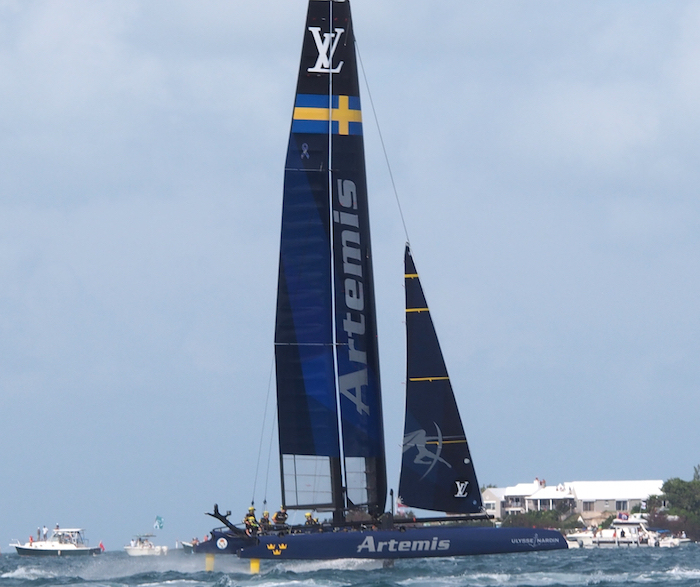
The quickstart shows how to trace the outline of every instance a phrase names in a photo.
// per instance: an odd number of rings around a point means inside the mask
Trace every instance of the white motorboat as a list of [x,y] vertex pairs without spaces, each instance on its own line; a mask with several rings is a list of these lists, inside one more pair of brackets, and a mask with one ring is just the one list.
[[155,536],[152,534],[141,534],[132,539],[130,545],[123,547],[129,556],[147,556],[166,555],[168,551],[168,546],[157,546],[149,539]]
[[90,547],[87,540],[83,537],[83,529],[54,529],[50,538],[45,540],[31,540],[24,544],[20,544],[19,541],[10,545],[15,547],[19,555],[26,556],[61,556],[94,555],[100,554],[104,549],[102,545],[95,547]]
[[[627,547],[660,546],[662,541],[659,533],[648,528],[647,520],[640,514],[633,514],[627,518],[619,518],[613,521],[609,528],[588,530],[571,533],[566,536],[569,547],[580,547],[584,548],[601,547]],[[667,547],[678,546],[678,542],[665,540],[663,545]]]

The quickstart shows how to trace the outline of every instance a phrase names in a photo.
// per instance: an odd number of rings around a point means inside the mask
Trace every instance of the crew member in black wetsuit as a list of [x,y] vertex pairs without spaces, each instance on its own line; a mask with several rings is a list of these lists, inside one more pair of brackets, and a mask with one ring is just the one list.
[[288,517],[285,505],[280,505],[280,510],[276,512],[273,516],[272,520],[274,524],[279,526],[286,525]]
[[244,523],[246,528],[246,532],[250,537],[258,533],[259,527],[257,520],[255,516],[255,508],[252,506],[248,508],[248,512],[244,518]]
[[269,511],[264,511],[261,517],[258,522],[261,532],[268,532],[272,529],[272,525],[271,521],[269,517]]

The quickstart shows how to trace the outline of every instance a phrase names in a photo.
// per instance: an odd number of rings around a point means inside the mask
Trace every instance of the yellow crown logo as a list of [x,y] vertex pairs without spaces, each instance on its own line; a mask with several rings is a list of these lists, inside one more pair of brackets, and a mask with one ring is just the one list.
[[267,544],[267,549],[272,551],[273,555],[278,556],[282,553],[282,551],[287,549],[287,545],[283,543],[281,544]]

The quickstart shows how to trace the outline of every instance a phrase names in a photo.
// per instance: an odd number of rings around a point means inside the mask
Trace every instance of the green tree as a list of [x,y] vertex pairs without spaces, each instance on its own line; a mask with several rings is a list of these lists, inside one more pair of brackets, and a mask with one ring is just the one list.
[[679,517],[677,521],[668,519],[666,515],[654,508],[651,511],[650,521],[654,524],[661,524],[673,531],[685,530],[689,537],[697,540],[700,536],[700,477],[700,467],[696,466],[693,481],[685,481],[678,478],[672,478],[666,481],[662,487],[663,492],[668,505],[668,514]]
[[670,507],[671,513],[678,512],[690,512],[700,514],[700,480],[684,481],[678,478],[672,478],[665,482],[662,488]]

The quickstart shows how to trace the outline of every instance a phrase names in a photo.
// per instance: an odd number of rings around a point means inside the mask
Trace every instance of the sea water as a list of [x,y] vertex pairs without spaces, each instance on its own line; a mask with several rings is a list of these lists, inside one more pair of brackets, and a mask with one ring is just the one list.
[[396,561],[393,567],[385,568],[381,562],[350,560],[326,561],[261,561],[261,574],[250,575],[248,562],[232,556],[216,556],[214,572],[205,572],[204,556],[171,551],[164,557],[130,557],[120,552],[107,552],[99,556],[81,558],[35,558],[4,554],[0,558],[0,587],[43,587],[50,586],[115,587],[139,586],[150,587],[267,587],[290,586],[339,587],[405,587],[578,586],[672,585],[678,587],[700,586],[700,545],[687,544],[678,548],[592,549],[449,558]]

